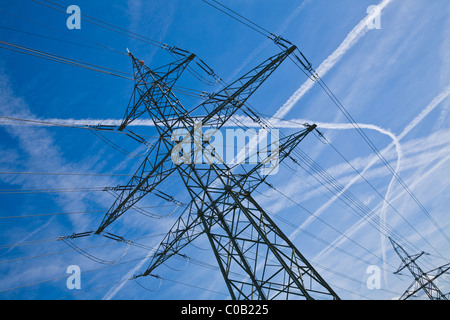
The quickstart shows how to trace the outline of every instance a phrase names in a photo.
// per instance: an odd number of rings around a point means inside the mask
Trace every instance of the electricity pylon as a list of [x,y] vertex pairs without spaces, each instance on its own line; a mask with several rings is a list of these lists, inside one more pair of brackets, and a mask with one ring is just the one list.
[[445,295],[438,287],[435,282],[440,276],[446,273],[450,270],[450,263],[429,271],[425,273],[416,262],[426,252],[422,252],[411,256],[407,253],[405,249],[391,238],[389,238],[394,249],[400,258],[402,263],[398,269],[394,274],[398,274],[403,269],[407,268],[414,277],[414,281],[402,295],[399,300],[405,300],[413,296],[422,289],[430,300],[448,300],[448,295]]
[[[151,275],[152,271],[199,236],[206,234],[232,299],[287,299],[292,298],[315,299],[340,299],[337,295],[252,196],[252,192],[265,181],[273,167],[274,160],[283,161],[290,153],[316,126],[306,125],[300,132],[285,137],[277,144],[273,144],[265,150],[259,150],[259,155],[267,155],[249,171],[242,163],[227,165],[210,143],[216,134],[244,105],[249,98],[296,48],[292,46],[268,59],[218,92],[210,95],[205,101],[188,112],[173,92],[173,87],[195,56],[187,52],[179,59],[160,68],[153,70],[131,54],[135,78],[134,90],[119,130],[123,131],[131,123],[143,115],[149,115],[159,135],[159,139],[152,147],[149,154],[127,184],[114,189],[120,193],[95,232],[113,239],[123,239],[103,231],[147,194],[155,191],[157,186],[174,173],[178,173],[191,198],[189,205],[162,242],[145,272],[135,277]],[[180,130],[195,140],[185,155],[185,149],[177,149]],[[208,163],[198,162],[198,152],[204,150],[209,150],[202,154]],[[207,132],[196,139],[199,124]],[[174,160],[174,155],[183,158],[178,164]]]

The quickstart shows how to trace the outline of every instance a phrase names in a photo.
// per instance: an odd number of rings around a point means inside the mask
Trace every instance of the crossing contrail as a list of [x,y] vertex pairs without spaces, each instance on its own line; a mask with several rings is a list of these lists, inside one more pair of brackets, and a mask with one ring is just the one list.
[[[368,15],[357,24],[347,36],[337,49],[326,59],[322,63],[316,70],[317,74],[321,77],[325,76],[345,55],[370,29],[367,26],[369,22],[373,21],[376,17],[392,0],[383,0],[378,6],[378,10],[374,11]],[[309,79],[303,84],[299,88],[275,114],[273,118],[284,118],[286,115],[305,94],[314,86],[315,82]]]
[[[385,153],[391,150],[395,146],[400,145],[400,141],[423,120],[450,95],[450,84],[443,91],[430,102],[430,104],[425,107],[422,112],[418,115],[408,124],[397,138],[397,142],[393,142],[386,147],[381,153]],[[396,177],[393,177],[390,183],[382,205],[380,217],[381,224],[386,225],[386,210],[387,200],[390,196],[390,192]],[[363,224],[357,223],[355,225],[344,232],[344,235],[350,234],[360,228]],[[386,248],[385,237],[381,234],[382,242],[382,247],[383,261],[386,261]],[[370,163],[364,168],[363,172],[367,171],[376,161],[375,155]],[[395,172],[397,173],[400,168],[401,153],[398,153],[398,158]],[[340,241],[345,241],[344,236],[340,236],[333,242],[335,244]],[[327,248],[316,256],[317,258],[329,250],[331,248]],[[441,164],[446,162],[449,159],[445,158]],[[397,195],[393,200],[397,199],[401,195]],[[416,181],[413,185],[417,185]],[[400,194],[406,193],[404,192]]]
[[[367,24],[370,20],[374,19],[374,15],[368,15],[351,31],[344,41],[317,69],[317,73],[321,76],[323,76],[337,64],[341,59],[361,38],[368,31]],[[274,118],[283,118],[294,106],[298,102],[302,96],[310,90],[314,84],[314,82],[307,80],[290,98],[277,112],[270,121],[271,123],[276,122],[279,127],[282,125],[279,121],[274,121]],[[80,126],[103,124],[101,125],[111,125],[116,126],[121,124],[122,120],[110,119],[46,119],[45,121],[69,125]],[[330,124],[322,123],[319,127],[324,128],[328,126],[329,129],[351,129],[345,124]],[[154,125],[148,121],[142,120],[137,120],[133,123],[134,127],[139,125],[143,126]],[[119,286],[112,291],[105,295],[104,299],[110,299],[122,288]],[[369,129],[377,130],[381,133],[389,135],[387,131],[375,126],[369,128],[370,124],[365,127]],[[383,10],[392,0],[384,0],[379,4],[379,9]],[[133,271],[139,268],[142,264],[146,262],[148,258],[145,259],[134,268]],[[284,123],[287,127],[289,123]]]

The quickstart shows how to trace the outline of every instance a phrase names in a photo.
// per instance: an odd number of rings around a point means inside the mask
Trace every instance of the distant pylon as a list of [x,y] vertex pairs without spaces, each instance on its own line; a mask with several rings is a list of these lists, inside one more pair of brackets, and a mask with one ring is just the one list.
[[400,258],[402,263],[398,269],[394,274],[398,274],[403,269],[407,268],[414,277],[414,281],[402,295],[399,300],[405,300],[413,296],[422,289],[430,300],[448,300],[449,297],[441,291],[435,283],[435,280],[450,270],[450,263],[429,271],[425,273],[416,262],[426,252],[422,252],[411,256],[407,253],[405,249],[391,238],[389,238],[394,249]]

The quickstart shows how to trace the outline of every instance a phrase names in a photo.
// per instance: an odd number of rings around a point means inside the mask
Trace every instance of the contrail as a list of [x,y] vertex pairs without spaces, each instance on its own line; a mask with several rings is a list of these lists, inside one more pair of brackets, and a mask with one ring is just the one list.
[[[376,7],[379,9],[372,12],[359,22],[347,36],[338,48],[326,59],[322,63],[315,72],[321,77],[325,76],[359,40],[368,32],[369,28],[367,27],[369,22],[373,21],[392,0],[384,0]],[[295,105],[313,86],[316,83],[309,78],[288,100],[275,114],[268,122],[271,123],[277,122],[277,120],[285,117],[286,115]],[[249,144],[253,146],[257,143],[257,139],[253,138]],[[263,132],[264,138],[268,134]]]
[[139,262],[136,266],[125,274],[119,282],[121,283],[117,286],[118,287],[113,288],[106,293],[102,299],[103,300],[111,300],[122,288],[127,282],[127,280],[131,279],[135,274],[149,259],[153,257],[153,251],[148,252],[146,257]]
[[0,256],[2,256],[8,253],[16,247],[16,246],[25,241],[31,237],[35,234],[44,229],[54,220],[56,216],[53,216],[48,222],[38,228],[35,229],[31,232],[26,235],[28,236],[26,236],[16,243],[16,245],[10,247],[7,251],[0,254]]
[[[324,76],[347,52],[351,48],[355,45],[362,36],[368,32],[367,23],[376,17],[372,14],[371,14],[361,21],[349,34],[341,45],[321,64],[317,70],[317,72],[320,76]],[[290,98],[277,112],[273,118],[283,118],[288,113],[304,94],[310,90],[314,83],[308,79]],[[94,120],[75,120],[71,119],[67,120],[57,119],[53,119],[54,122],[58,122],[63,121],[67,124],[74,125],[94,125],[98,124],[109,125],[120,125],[121,121],[113,120],[100,120],[102,121]],[[392,0],[385,0],[380,3],[379,8],[381,12]],[[111,298],[120,290],[121,286],[119,286],[111,293],[103,297],[107,299]],[[132,271],[136,270],[147,261],[148,258],[143,260]],[[141,123],[137,119],[133,125],[146,125],[146,123]]]
[[[357,24],[347,36],[338,48],[317,68],[316,72],[322,77],[326,75],[342,58],[369,30],[367,27],[368,23],[374,19],[392,0],[383,0],[378,6],[378,10],[373,12],[368,15]],[[315,82],[309,79],[288,99],[288,100],[275,114],[269,121],[271,123],[276,122],[276,118],[283,118],[294,106],[313,86]],[[70,124],[75,125],[93,125],[101,123],[105,125],[120,125],[120,121],[108,119],[105,119],[100,122],[96,122],[99,120],[91,120],[87,123],[83,123],[74,119]],[[138,119],[131,125],[146,125],[145,119],[140,121]]]
[[[356,175],[340,192],[325,203],[318,209],[314,212],[313,216],[310,217],[301,225],[300,229],[304,229],[319,215],[327,208],[338,199],[340,195],[347,191],[360,177],[359,175]],[[398,162],[401,157],[402,151],[400,143],[398,138],[394,134],[389,131],[374,125],[368,124],[358,124],[359,128],[363,128],[377,131],[390,137],[393,141],[391,145],[395,145],[396,149]],[[347,124],[321,123],[317,126],[321,128],[340,130],[355,129],[352,124]],[[376,163],[378,158],[373,157],[367,166],[362,170],[361,175],[363,175]],[[298,231],[294,231],[294,233],[290,235],[294,238]],[[383,152],[388,150],[386,148]]]
[[[317,74],[321,77],[325,76],[342,58],[369,30],[367,26],[369,22],[375,19],[376,17],[392,0],[383,0],[378,6],[378,10],[374,11],[359,22],[351,32],[347,36],[338,48],[325,60],[322,63],[316,70]],[[274,118],[284,118],[285,116],[294,106],[313,86],[315,82],[309,79],[288,99],[288,101],[275,113]]]
[[[448,97],[450,93],[450,85],[448,85],[430,104],[406,126],[398,138],[399,140],[402,139],[413,129],[431,112],[438,106],[440,105],[442,101]],[[382,207],[380,215],[380,222],[384,228],[387,222],[386,213],[388,201],[389,196],[394,184],[396,180],[395,177],[400,170],[401,158],[401,153],[398,153],[398,157],[397,164],[395,169],[395,173],[392,178],[390,182],[385,196],[385,200]],[[386,264],[386,238],[381,234],[381,244],[384,264]],[[391,149],[389,145],[388,150]]]
[[[431,168],[424,174],[420,176],[417,180],[410,185],[413,187],[422,183],[422,181],[433,173],[441,166],[450,160],[450,155],[443,158]],[[314,260],[318,259],[318,258],[323,256],[332,250],[332,248],[338,246],[344,242],[347,238],[340,236],[334,240],[331,246],[327,247],[315,256]],[[342,233],[345,235],[349,235],[355,232],[359,229],[364,225],[364,221],[360,220],[351,227]],[[406,192],[405,190],[401,190],[392,200],[394,201],[402,197]],[[381,203],[376,206],[380,208]]]
[[[440,103],[450,95],[450,85],[449,85],[434,99],[432,101],[429,105],[424,108],[422,112],[418,115],[409,123],[398,137],[397,144],[393,142],[386,147],[381,153],[386,153],[393,147],[398,144],[402,139],[422,121],[424,120],[427,115],[440,105]],[[344,234],[348,234],[360,228],[362,224],[357,223],[352,227],[347,230]],[[364,168],[364,172],[368,170],[376,161],[376,157],[374,156],[371,162]],[[382,224],[386,224],[386,216],[385,211],[380,216]],[[391,181],[390,187],[386,193],[385,200],[387,200],[389,196],[390,189],[392,189],[391,183],[392,185],[394,178],[394,176]],[[382,241],[383,259],[385,262],[385,254],[386,249],[384,241],[383,243]],[[344,241],[345,240],[343,236],[339,236],[334,242],[335,243],[340,240]],[[322,252],[318,254],[316,258],[323,254],[330,249],[327,249]],[[445,158],[440,164],[440,165],[449,159]],[[399,169],[399,161],[397,163],[396,171]],[[398,195],[392,200],[396,200],[400,196]],[[383,201],[383,207],[386,203],[386,201]],[[382,235],[382,240],[383,242],[384,237]],[[413,186],[417,184],[416,181]],[[400,193],[404,194],[405,192]],[[384,206],[384,210],[386,209]]]
[[[234,79],[263,49],[271,44],[271,42],[267,41],[269,39],[265,39],[267,40],[265,41],[250,54],[238,68],[234,71],[233,75],[228,78],[233,79]],[[283,23],[280,27],[276,34],[283,34],[289,25],[294,19],[294,18],[298,16],[307,4],[308,5],[311,0],[305,0],[299,5]]]

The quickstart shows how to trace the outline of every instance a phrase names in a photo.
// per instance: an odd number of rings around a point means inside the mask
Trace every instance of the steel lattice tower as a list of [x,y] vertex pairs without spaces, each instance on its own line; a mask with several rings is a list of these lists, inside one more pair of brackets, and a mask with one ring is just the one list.
[[422,252],[411,256],[407,253],[405,249],[391,238],[389,238],[395,251],[402,261],[401,265],[395,273],[397,274],[406,267],[414,277],[414,281],[402,295],[399,300],[406,300],[413,296],[422,289],[430,300],[448,300],[448,294],[446,295],[441,291],[435,283],[436,279],[450,270],[450,264],[446,264],[442,266],[427,272],[424,272],[416,262],[426,252]]
[[[339,299],[339,297],[275,223],[253,197],[252,193],[257,187],[266,182],[267,174],[262,174],[261,169],[276,157],[282,162],[316,126],[308,125],[297,133],[282,138],[277,146],[265,151],[271,155],[248,170],[242,165],[227,165],[210,146],[211,139],[216,132],[241,109],[249,98],[296,48],[292,46],[265,61],[220,91],[210,95],[206,101],[188,112],[171,89],[196,56],[184,51],[178,53],[179,59],[160,68],[153,70],[131,54],[135,78],[135,87],[123,121],[118,130],[123,131],[131,123],[143,115],[149,115],[159,135],[158,141],[153,145],[149,154],[126,185],[114,188],[119,194],[95,232],[79,234],[71,237],[78,237],[95,234],[103,235],[115,240],[124,241],[121,237],[107,233],[105,229],[147,194],[156,191],[156,187],[172,174],[178,174],[190,195],[191,201],[161,243],[145,272],[135,277],[148,276],[159,266],[201,235],[205,235],[208,239],[232,299]],[[195,157],[200,148],[209,151],[207,165],[186,159],[181,163],[174,163],[172,156],[177,144],[172,138],[175,130],[182,129],[195,139],[196,128],[199,124],[209,132],[193,145],[191,150]]]

